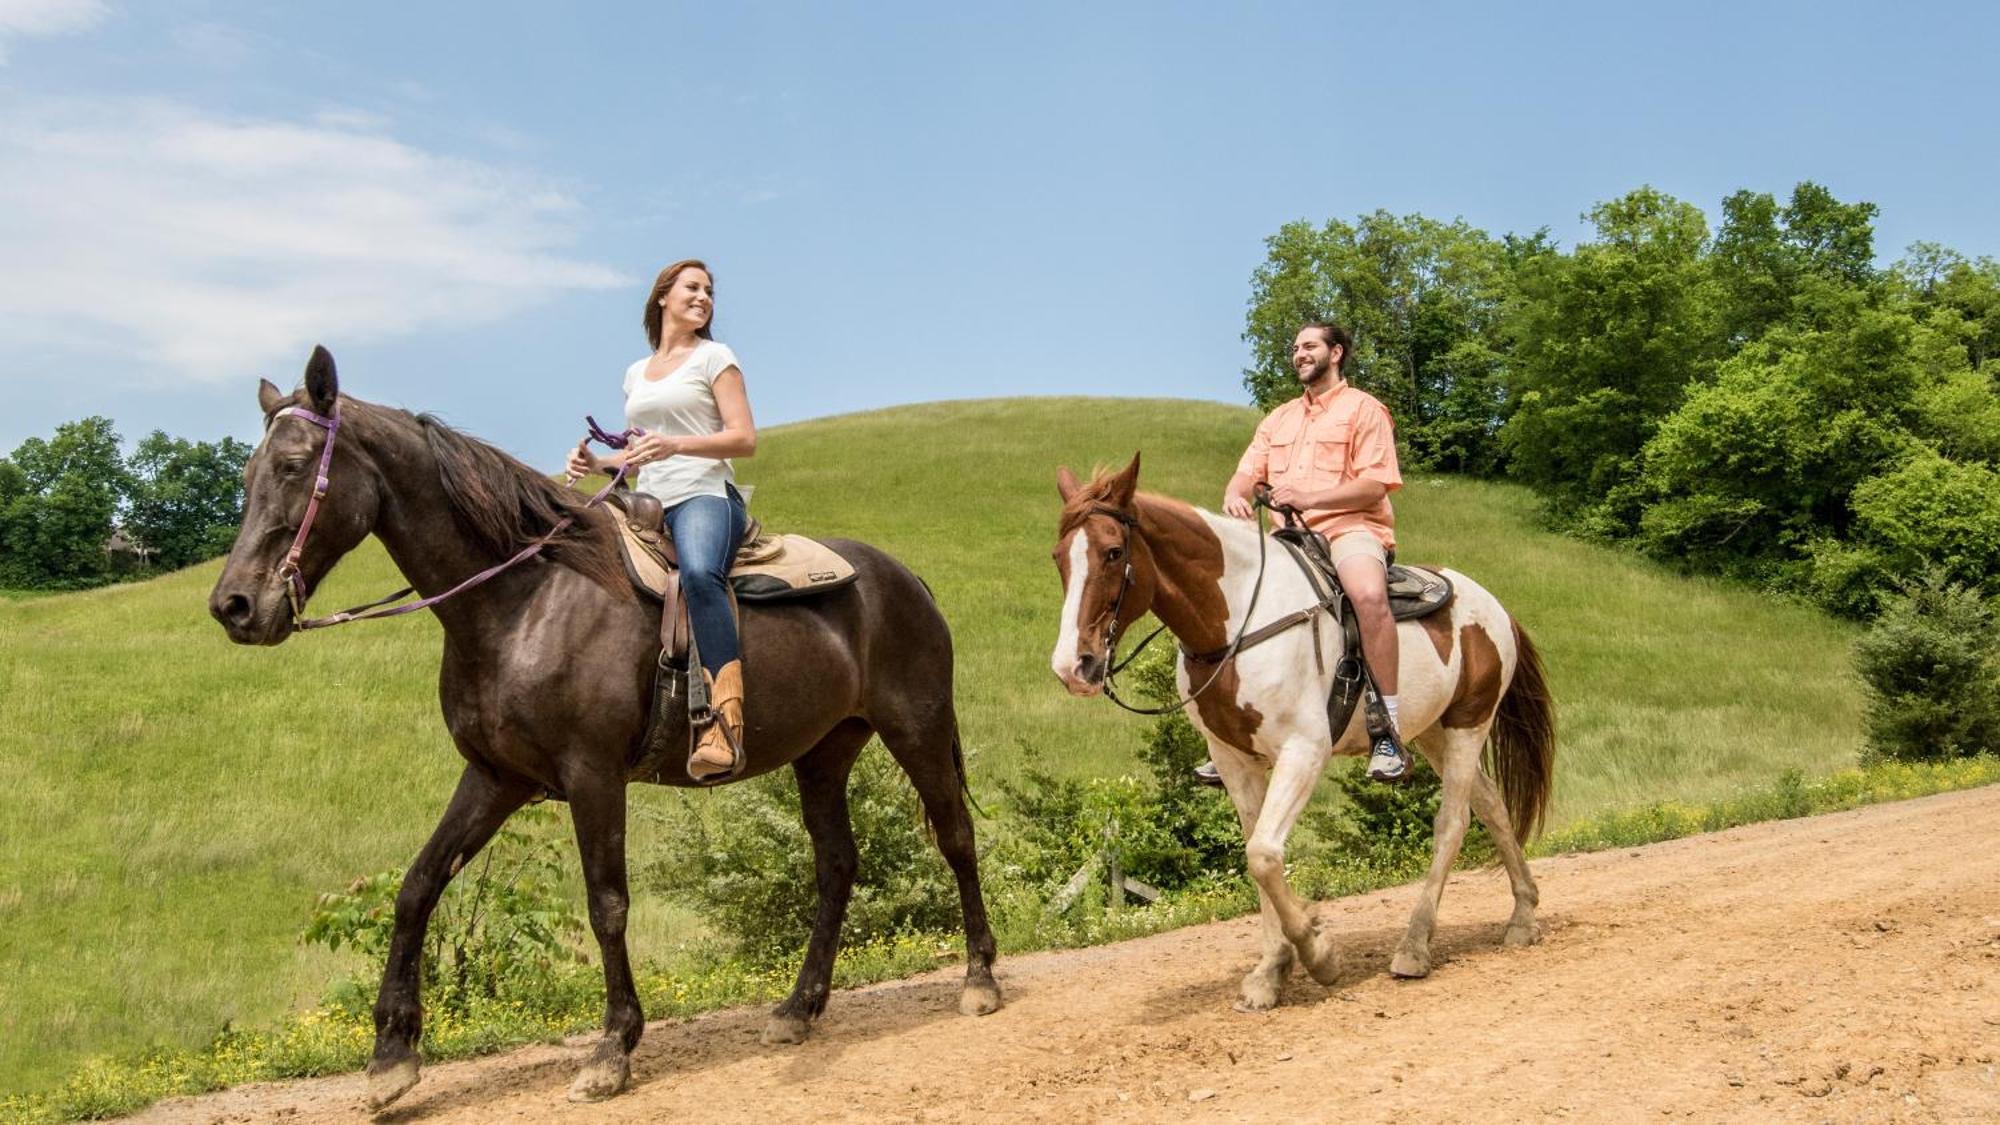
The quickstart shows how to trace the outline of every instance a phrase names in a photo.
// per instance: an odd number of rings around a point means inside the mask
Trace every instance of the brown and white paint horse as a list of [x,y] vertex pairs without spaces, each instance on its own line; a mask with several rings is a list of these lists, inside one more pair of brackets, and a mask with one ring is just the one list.
[[[1150,610],[1180,641],[1178,680],[1183,697],[1214,678],[1187,710],[1206,740],[1244,828],[1249,873],[1258,888],[1264,925],[1261,960],[1242,982],[1239,1010],[1273,1008],[1296,957],[1322,985],[1337,979],[1337,949],[1284,878],[1284,845],[1333,753],[1359,756],[1369,750],[1360,707],[1345,731],[1331,732],[1325,706],[1342,643],[1341,630],[1323,614],[1244,650],[1221,668],[1188,655],[1220,653],[1241,633],[1316,603],[1304,575],[1279,545],[1260,548],[1258,525],[1201,510],[1175,499],[1137,492],[1138,456],[1125,470],[1080,483],[1066,467],[1057,476],[1063,507],[1054,558],[1066,590],[1051,667],[1071,693],[1087,697],[1102,691],[1115,636]],[[1400,625],[1400,725],[1443,780],[1434,859],[1390,971],[1400,977],[1422,977],[1432,968],[1429,944],[1444,885],[1474,812],[1489,827],[1509,876],[1515,901],[1503,944],[1517,947],[1535,942],[1537,891],[1520,844],[1535,831],[1551,793],[1555,717],[1536,649],[1494,596],[1462,574],[1446,570],[1457,594],[1447,609]],[[1268,555],[1260,592],[1251,606],[1261,560]],[[1492,775],[1481,765],[1490,734]],[[1314,629],[1326,659],[1314,660]]]

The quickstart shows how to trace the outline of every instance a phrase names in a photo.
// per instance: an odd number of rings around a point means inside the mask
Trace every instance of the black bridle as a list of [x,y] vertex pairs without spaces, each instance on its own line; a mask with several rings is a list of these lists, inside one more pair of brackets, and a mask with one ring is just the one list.
[[[1117,695],[1114,678],[1134,661],[1166,627],[1163,623],[1154,629],[1121,662],[1117,657],[1116,647],[1122,630],[1120,623],[1123,601],[1136,580],[1131,551],[1131,535],[1138,522],[1136,514],[1102,504],[1093,504],[1088,515],[1109,517],[1121,525],[1121,557],[1123,572],[1118,592],[1113,601],[1102,639],[1106,663],[1103,685],[1108,698],[1118,706],[1134,714],[1163,715],[1183,710],[1216,683],[1244,646],[1244,640],[1261,593],[1267,560],[1267,538],[1263,513],[1269,507],[1266,495],[1260,490],[1254,499],[1258,513],[1259,570],[1250,601],[1236,635],[1228,647],[1213,657],[1215,668],[1201,686],[1172,704],[1149,708],[1132,706]],[[1211,656],[1189,652],[1183,644],[1182,651],[1185,656],[1208,663]]]

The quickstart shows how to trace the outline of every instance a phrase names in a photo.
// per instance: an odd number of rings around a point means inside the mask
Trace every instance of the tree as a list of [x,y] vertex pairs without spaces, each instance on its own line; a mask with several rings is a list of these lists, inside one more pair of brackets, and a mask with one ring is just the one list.
[[60,426],[51,440],[27,439],[9,458],[14,470],[1,475],[0,506],[0,583],[25,587],[82,587],[101,581],[109,571],[105,547],[127,479],[118,448],[120,439],[107,418],[92,417]]
[[1568,254],[1542,253],[1524,256],[1518,268],[1506,327],[1511,346],[1507,377],[1518,399],[1501,436],[1513,475],[1550,493],[1560,506],[1575,511],[1632,479],[1637,453],[1692,386],[1707,381],[1725,350],[1720,296],[1706,259],[1708,228],[1700,209],[1645,186],[1590,211],[1597,238]]
[[242,469],[251,451],[245,444],[227,436],[218,442],[191,443],[156,430],[141,441],[130,460],[130,483],[125,528],[152,552],[154,564],[164,569],[180,568],[227,551],[241,521],[243,498]]
[[1623,496],[1637,501],[1639,542],[1648,552],[1708,569],[1764,578],[1776,577],[1784,565],[1801,561],[1815,538],[1847,536],[1852,522],[1850,499],[1859,484],[1910,450],[1909,420],[1918,390],[1928,378],[1911,344],[1919,326],[1903,311],[1865,310],[1837,331],[1776,330],[1722,364],[1715,379],[1690,391],[1683,405],[1663,420],[1641,453],[1638,478]]

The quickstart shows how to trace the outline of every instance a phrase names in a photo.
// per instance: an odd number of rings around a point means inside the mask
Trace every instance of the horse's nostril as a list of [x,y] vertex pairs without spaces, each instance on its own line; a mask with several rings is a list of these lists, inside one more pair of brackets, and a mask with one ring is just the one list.
[[252,606],[250,600],[245,596],[238,594],[226,597],[218,607],[217,616],[227,624],[242,625],[248,624],[252,615]]
[[1096,676],[1098,661],[1094,655],[1084,654],[1078,657],[1077,664],[1077,673],[1080,678],[1086,681],[1094,680]]

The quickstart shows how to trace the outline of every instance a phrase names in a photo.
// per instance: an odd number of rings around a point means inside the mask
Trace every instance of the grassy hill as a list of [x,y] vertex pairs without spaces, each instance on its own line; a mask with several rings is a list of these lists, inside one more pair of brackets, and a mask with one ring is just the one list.
[[[439,630],[426,615],[295,638],[275,651],[234,648],[205,614],[217,563],[132,586],[0,604],[0,965],[0,1092],[37,1086],[93,1051],[203,1039],[226,1021],[257,1023],[319,994],[340,963],[295,943],[315,893],[407,861],[428,833],[458,771],[434,698]],[[958,699],[975,789],[987,794],[1031,746],[1058,769],[1080,774],[1129,771],[1146,721],[1063,694],[1046,668],[1060,592],[1051,562],[1057,463],[1083,470],[1145,450],[1144,486],[1213,506],[1256,417],[1248,410],[1204,402],[1037,399],[930,404],[772,428],[741,475],[757,487],[752,507],[771,527],[872,540],[899,555],[933,585],[958,638]],[[1859,741],[1859,693],[1846,668],[1847,629],[1812,612],[1537,531],[1528,493],[1472,480],[1414,478],[1397,499],[1405,560],[1446,562],[1476,576],[1514,611],[1542,648],[1564,716],[1554,822],[1662,797],[1714,798],[1796,767],[1813,774],[1852,764]],[[401,584],[372,542],[342,565],[314,603],[328,609],[376,596]],[[692,924],[640,894],[635,902],[634,951],[642,957]],[[639,821],[633,848],[656,847]]]

